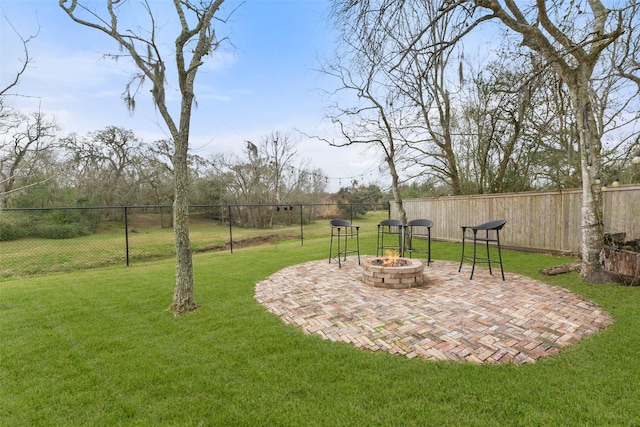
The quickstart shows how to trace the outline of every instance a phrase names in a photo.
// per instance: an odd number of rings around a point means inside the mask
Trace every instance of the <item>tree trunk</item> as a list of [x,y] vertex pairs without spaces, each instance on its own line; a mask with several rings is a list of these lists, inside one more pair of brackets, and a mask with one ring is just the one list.
[[169,310],[173,310],[175,315],[194,310],[198,307],[194,297],[194,281],[192,251],[189,234],[188,216],[189,204],[188,196],[189,192],[189,169],[188,156],[191,114],[194,96],[193,89],[195,74],[184,73],[180,78],[182,96],[179,128],[177,132],[173,131],[174,147],[173,161],[175,185],[175,197],[173,206],[174,230],[174,236],[176,251],[176,283],[173,301]]
[[577,70],[574,84],[567,84],[570,92],[575,111],[581,151],[582,195],[581,222],[582,226],[581,247],[581,255],[582,261],[580,277],[584,280],[591,283],[601,283],[607,281],[600,260],[600,255],[604,242],[602,196],[600,186],[595,184],[595,177],[600,174],[601,143],[588,91],[589,85],[589,72]]
[[193,310],[197,308],[194,298],[194,282],[192,256],[192,251],[189,234],[188,217],[188,164],[187,160],[188,142],[188,133],[183,133],[175,140],[174,167],[175,191],[175,199],[173,204],[174,236],[176,251],[176,283],[173,300],[170,310],[177,314]]

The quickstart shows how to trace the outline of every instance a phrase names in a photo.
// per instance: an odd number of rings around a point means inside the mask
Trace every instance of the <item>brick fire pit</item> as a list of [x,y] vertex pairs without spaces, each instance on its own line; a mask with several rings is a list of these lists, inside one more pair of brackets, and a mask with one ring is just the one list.
[[423,268],[423,263],[415,259],[403,258],[397,258],[392,265],[384,265],[384,258],[371,258],[363,261],[361,265],[362,269],[362,279],[364,283],[370,286],[381,288],[394,289],[403,289],[421,286],[424,284]]

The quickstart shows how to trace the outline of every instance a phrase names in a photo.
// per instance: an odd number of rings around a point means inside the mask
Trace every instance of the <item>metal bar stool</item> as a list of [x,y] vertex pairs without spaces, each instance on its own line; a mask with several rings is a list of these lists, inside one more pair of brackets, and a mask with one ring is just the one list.
[[[491,263],[499,263],[500,265],[503,282],[505,279],[502,261],[499,233],[506,223],[506,220],[497,220],[474,226],[462,226],[462,231],[463,235],[462,242],[462,255],[459,270],[460,273],[464,259],[472,259],[473,262],[470,280],[473,279],[474,270],[477,262],[488,264],[490,274],[492,274]],[[467,237],[467,230],[471,230],[473,234],[473,256],[465,256],[465,240],[471,238],[471,236]],[[477,257],[476,245],[478,241],[486,243],[486,258],[481,258]],[[491,259],[489,247],[490,242],[496,243],[498,251],[499,260]],[[478,231],[485,231],[484,236],[478,236]],[[495,232],[495,237],[491,237],[490,232]]]
[[[376,257],[380,255],[380,251],[384,255],[385,250],[395,250],[400,255],[402,252],[402,231],[403,223],[399,220],[390,219],[381,221],[378,225]],[[395,236],[396,243],[385,245],[384,240],[385,236]]]
[[[433,225],[433,221],[425,219],[417,219],[410,221],[404,226],[405,232],[405,244],[403,250],[403,257],[405,252],[408,252],[411,259],[413,254],[414,253],[427,253],[427,265],[430,265],[431,257],[431,228]],[[427,240],[427,246],[426,250],[417,246],[419,245],[414,245],[414,237],[416,241]]]
[[[331,233],[329,263],[331,263],[331,259],[336,259],[341,269],[341,255],[346,261],[347,253],[357,253],[358,259],[358,264],[360,264],[359,230],[359,226],[351,224],[350,222],[340,219],[334,219],[330,221]],[[356,238],[356,249],[348,249],[348,239],[354,237]],[[333,245],[334,235],[337,239],[337,252],[335,256],[333,254]],[[344,247],[341,247],[341,242],[344,238]]]

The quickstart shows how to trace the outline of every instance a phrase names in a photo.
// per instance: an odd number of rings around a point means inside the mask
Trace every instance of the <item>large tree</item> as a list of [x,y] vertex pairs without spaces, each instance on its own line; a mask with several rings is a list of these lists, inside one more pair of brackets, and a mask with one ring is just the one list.
[[[58,128],[54,119],[48,117],[39,111],[31,114],[25,114],[9,105],[8,98],[19,94],[15,91],[19,85],[21,79],[27,71],[32,60],[29,54],[28,43],[35,38],[37,34],[26,38],[22,37],[14,28],[17,37],[21,42],[24,55],[16,64],[17,68],[9,82],[0,82],[0,208],[6,207],[11,196],[32,186],[48,181],[53,175],[43,173],[42,162],[51,165],[51,152],[55,144],[55,138]],[[6,25],[13,27],[8,20]]]
[[11,195],[19,191],[24,191],[29,187],[44,182],[52,177],[42,173],[44,168],[43,161],[50,166],[50,156],[56,144],[55,137],[57,133],[58,127],[54,120],[47,117],[42,113],[38,112],[30,115],[26,115],[14,110],[5,111],[0,122],[0,208],[6,207]]
[[[134,76],[125,90],[125,102],[133,110],[138,89],[147,79],[151,84],[152,99],[170,133],[174,145],[172,157],[175,191],[173,207],[174,225],[174,236],[176,252],[176,284],[172,303],[169,308],[176,314],[196,309],[197,305],[194,299],[194,284],[192,254],[188,222],[188,186],[189,178],[188,157],[190,124],[195,97],[194,84],[197,73],[205,57],[217,49],[223,39],[218,37],[213,24],[216,19],[221,20],[218,16],[224,0],[197,1],[193,0],[173,0],[176,22],[171,24],[177,26],[174,49],[164,53],[161,37],[171,26],[161,28],[149,0],[141,0],[139,4],[148,16],[149,28],[143,29],[127,24],[127,14],[121,6],[128,0],[105,0],[105,9],[100,11],[93,10],[88,5],[77,0],[60,0],[59,5],[74,22],[102,32],[115,40],[121,50],[133,60],[140,73]],[[175,86],[179,88],[181,98],[178,112],[171,113],[166,95],[167,82],[174,74],[168,73],[165,55],[175,58]]]
[[[288,134],[277,131],[261,138],[257,145],[250,141],[245,141],[247,145],[243,157],[231,155],[218,155],[212,159],[212,169],[210,177],[215,181],[224,180],[226,184],[224,198],[226,202],[235,205],[238,212],[234,217],[244,225],[262,228],[273,227],[278,205],[288,206],[292,203],[303,203],[304,193],[317,195],[323,193],[324,185],[318,178],[323,176],[322,171],[309,169],[305,162],[298,162],[297,141]],[[271,208],[266,208],[261,205],[271,205]]]
[[[580,174],[583,190],[582,221],[582,262],[581,277],[587,281],[598,282],[606,279],[599,261],[600,250],[603,244],[603,214],[601,188],[596,182],[601,166],[603,123],[598,121],[594,111],[594,72],[602,61],[603,54],[615,44],[622,35],[637,31],[637,11],[640,6],[634,1],[619,1],[607,7],[599,0],[564,0],[554,1],[534,0],[519,2],[512,0],[442,0],[437,9],[437,13],[422,26],[397,54],[397,67],[414,57],[417,52],[426,52],[437,58],[439,52],[460,41],[482,24],[490,21],[500,23],[511,34],[516,34],[520,47],[531,50],[543,60],[543,66],[552,69],[569,95],[572,119],[580,157]],[[362,21],[370,21],[368,16],[378,16],[374,24],[382,28],[386,34],[398,34],[398,17],[403,16],[416,20],[416,14],[404,14],[405,9],[413,10],[414,2],[405,0],[336,0],[337,10]],[[451,13],[466,13],[465,27],[450,39],[428,40],[429,33]],[[613,68],[622,76],[637,82],[637,34],[627,40],[624,60],[617,61]],[[380,38],[370,42],[370,50],[380,49]]]
[[327,109],[327,116],[339,129],[341,139],[337,140],[322,139],[331,145],[339,147],[358,144],[369,145],[382,153],[383,163],[391,179],[391,191],[402,221],[406,224],[407,218],[400,190],[402,179],[399,166],[404,156],[405,148],[401,123],[409,121],[401,92],[394,82],[393,67],[389,56],[395,47],[394,43],[381,41],[385,38],[385,29],[376,29],[376,15],[359,19],[349,19],[336,12],[336,18],[340,25],[340,45],[333,62],[322,66],[321,72],[334,78],[338,83],[338,88],[333,95],[342,97]]
[[133,131],[114,126],[110,126],[100,131],[91,132],[84,136],[72,134],[62,139],[69,156],[68,162],[74,176],[76,190],[83,199],[89,200],[96,205],[126,205],[137,204],[136,195],[138,191],[137,178],[139,166],[142,158],[142,143],[135,135]]
[[582,188],[582,259],[581,278],[591,282],[600,282],[605,280],[599,258],[603,242],[603,214],[601,188],[594,183],[601,170],[602,130],[597,123],[591,96],[593,74],[603,52],[624,33],[625,23],[621,11],[612,14],[600,0],[547,2],[540,0],[526,8],[508,0],[503,4],[496,0],[474,0],[482,13],[488,9],[490,18],[499,20],[512,31],[521,35],[521,43],[543,57],[549,65],[557,74],[569,92],[581,154]]

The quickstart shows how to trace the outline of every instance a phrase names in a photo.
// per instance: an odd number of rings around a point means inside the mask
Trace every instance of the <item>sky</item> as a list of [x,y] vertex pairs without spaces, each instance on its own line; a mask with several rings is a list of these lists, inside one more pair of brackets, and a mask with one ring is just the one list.
[[[335,89],[336,82],[317,71],[320,62],[333,54],[335,34],[328,16],[329,0],[248,0],[233,13],[230,22],[218,29],[232,43],[216,53],[199,70],[196,85],[197,108],[193,111],[190,142],[191,152],[205,158],[221,153],[242,155],[247,140],[257,143],[274,132],[281,132],[298,141],[297,162],[308,162],[308,166],[321,169],[328,178],[328,191],[336,191],[356,179],[364,184],[375,183],[385,187],[389,180],[378,172],[379,154],[362,146],[338,148],[302,135],[297,131],[333,139],[337,137],[336,130],[325,117],[326,108],[331,101],[326,92]],[[125,127],[146,143],[169,137],[166,127],[153,106],[151,96],[143,92],[136,100],[137,108],[131,116],[121,98],[128,80],[137,70],[127,59],[115,61],[104,56],[118,52],[117,44],[106,35],[73,22],[60,8],[57,0],[0,0],[0,86],[4,88],[14,77],[22,62],[24,54],[18,33],[24,38],[38,34],[27,45],[32,61],[13,94],[6,102],[28,113],[40,111],[56,119],[61,128],[59,136],[75,133],[82,135],[112,126]],[[161,9],[172,4],[165,0],[151,0],[152,5]],[[147,16],[133,11],[128,16],[142,23]],[[168,14],[159,23],[163,31],[170,26]],[[167,31],[169,47],[175,37],[173,32]],[[173,66],[172,57],[166,60],[168,67]]]

